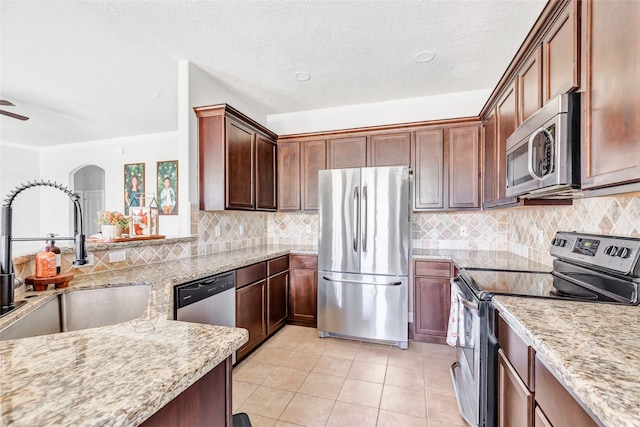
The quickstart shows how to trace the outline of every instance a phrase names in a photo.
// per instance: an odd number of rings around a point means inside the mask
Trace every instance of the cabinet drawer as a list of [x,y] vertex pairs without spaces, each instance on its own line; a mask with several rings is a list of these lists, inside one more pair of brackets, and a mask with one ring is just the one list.
[[286,270],[289,268],[289,256],[288,255],[281,257],[267,261],[267,275],[270,276]]
[[536,402],[550,424],[554,426],[575,426],[586,427],[597,426],[597,424],[546,367],[537,356],[535,359],[535,383],[536,387],[535,398]]
[[317,269],[318,265],[318,259],[317,255],[291,255],[290,262],[290,268]]
[[414,276],[427,276],[436,277],[451,278],[451,262],[445,261],[415,261],[415,267]]
[[509,361],[527,387],[533,391],[533,368],[535,351],[522,340],[505,321],[502,317],[498,316],[498,341],[499,345]]
[[263,262],[255,264],[236,270],[236,285],[237,289],[262,279],[266,278],[266,262]]

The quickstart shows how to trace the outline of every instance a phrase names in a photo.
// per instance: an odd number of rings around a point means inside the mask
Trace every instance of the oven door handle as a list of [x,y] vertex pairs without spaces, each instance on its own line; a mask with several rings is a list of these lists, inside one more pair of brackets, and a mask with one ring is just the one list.
[[[479,309],[478,304],[477,304],[466,299],[464,297],[460,290],[457,293],[459,300],[464,306],[473,311],[477,313]],[[459,279],[453,277],[450,281],[452,285],[455,284],[458,286],[456,282],[459,282]]]
[[454,393],[456,397],[456,401],[458,406],[459,412],[467,424],[474,427],[477,426],[477,422],[472,422],[470,418],[466,413],[464,409],[465,409],[461,403],[462,399],[461,391],[459,389],[457,380],[456,369],[461,368],[460,363],[457,361],[451,365],[450,370],[451,375],[454,388]]

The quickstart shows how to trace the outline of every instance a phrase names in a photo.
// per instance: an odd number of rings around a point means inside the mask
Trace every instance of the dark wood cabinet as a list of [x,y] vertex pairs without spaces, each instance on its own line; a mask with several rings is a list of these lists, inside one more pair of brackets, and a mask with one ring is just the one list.
[[533,423],[533,408],[534,402],[532,393],[530,392],[506,357],[501,348],[498,353],[498,427],[531,427]]
[[286,322],[288,316],[289,266],[289,256],[284,256],[268,262],[267,301],[267,334],[271,335],[283,326]]
[[275,210],[277,198],[276,171],[277,151],[275,141],[277,136],[245,115],[225,104],[194,108],[199,122],[199,201],[201,210]]
[[496,206],[497,176],[496,153],[496,113],[490,114],[483,127],[483,168],[482,166],[483,176],[482,180],[483,184],[483,208],[491,208]]
[[[610,1],[602,2],[589,0],[583,2],[583,30],[586,52],[583,56],[585,91],[582,99],[584,124],[581,142],[581,168],[583,189],[594,189],[604,187],[621,186],[599,192],[599,194],[612,194],[623,190],[640,191],[640,78],[640,12],[640,2],[630,1]],[[622,185],[636,183],[633,187]]]
[[413,337],[415,341],[445,344],[448,325],[450,306],[450,279],[453,274],[453,267],[450,261],[435,261],[415,260],[414,265],[414,310]]
[[358,136],[356,137],[347,137],[343,138],[329,139],[327,143],[328,157],[327,165],[329,169],[354,168],[367,166],[367,136]]
[[393,133],[377,134],[371,135],[369,139],[368,156],[368,166],[411,166],[410,152],[411,152],[411,132],[401,132],[399,133]]
[[237,359],[240,360],[265,340],[267,335],[266,314],[266,295],[267,283],[265,279],[236,290],[236,327],[248,329],[249,333],[249,340],[237,352]]
[[230,427],[232,423],[232,371],[231,358],[229,357],[180,394],[141,424],[144,427],[189,426]]
[[496,206],[508,205],[517,203],[517,197],[506,197],[506,149],[507,139],[515,130],[517,126],[517,114],[516,93],[517,89],[514,82],[506,91],[503,96],[498,102],[496,109],[496,176]]
[[525,62],[517,76],[518,93],[517,97],[518,101],[518,124],[522,123],[530,116],[542,107],[542,46],[539,46],[531,55],[531,57]]
[[535,361],[535,400],[541,411],[550,425],[560,427],[595,427],[598,425],[591,417],[546,367],[540,358],[536,356]]
[[553,23],[551,27],[544,37],[542,43],[544,53],[543,58],[543,93],[545,102],[561,94],[580,88],[580,77],[579,68],[580,64],[579,15],[579,9],[580,2],[575,0],[568,3]]
[[277,170],[277,155],[276,157],[277,150],[275,142],[256,135],[255,140],[256,157],[255,178],[255,210],[275,211],[277,206],[277,180],[276,176]]
[[288,142],[278,142],[278,209],[282,211],[296,211],[301,209],[301,144],[297,141],[292,141]]
[[445,128],[435,128],[416,131],[413,146],[413,168],[415,176],[414,195],[414,210],[439,210],[446,209],[453,210],[476,209],[480,208],[479,192],[480,168],[479,159],[480,154],[479,145],[479,125],[471,126],[456,126]]
[[479,158],[480,154],[479,145],[479,130],[478,126],[470,126],[466,127],[456,127],[448,129],[448,143],[449,165],[448,169],[449,181],[449,208],[455,209],[468,208],[472,208],[476,209],[480,207],[479,194],[479,181],[480,177],[479,168]]
[[445,162],[444,153],[445,148],[444,141],[444,131],[440,128],[432,129],[415,132],[415,140],[413,150],[413,159],[414,164],[413,169],[415,174],[414,189],[414,210],[441,209],[445,207],[444,198],[445,185],[444,178],[444,166]]
[[326,169],[326,144],[325,140],[314,140],[312,141],[306,141],[302,143],[302,181],[301,185],[302,191],[302,209],[313,211],[318,209],[318,171]]
[[537,427],[553,427],[553,426],[543,413],[539,406],[536,405],[534,412],[534,426]]
[[291,255],[290,262],[289,312],[288,323],[303,326],[317,327],[317,285],[318,281],[317,260],[317,256],[311,255]]

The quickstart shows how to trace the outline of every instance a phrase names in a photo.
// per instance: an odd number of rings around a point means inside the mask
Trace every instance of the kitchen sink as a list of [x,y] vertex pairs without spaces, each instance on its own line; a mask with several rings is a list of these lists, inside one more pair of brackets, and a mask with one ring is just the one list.
[[66,292],[58,295],[33,311],[27,314],[0,331],[0,340],[17,339],[104,326],[129,321],[140,317],[147,308],[152,285],[129,285],[124,286]]

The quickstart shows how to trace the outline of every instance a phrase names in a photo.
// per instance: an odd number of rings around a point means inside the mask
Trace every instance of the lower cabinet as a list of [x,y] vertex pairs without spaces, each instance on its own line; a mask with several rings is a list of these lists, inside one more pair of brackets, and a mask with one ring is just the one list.
[[190,426],[226,427],[232,425],[231,358],[229,357],[176,397],[141,424],[145,427]]
[[583,408],[580,404],[546,367],[540,357],[536,354],[532,347],[527,345],[506,322],[502,317],[497,317],[499,351],[498,349],[498,427],[522,426],[527,427],[594,427],[598,425]]
[[244,267],[236,271],[236,326],[249,330],[249,340],[237,352],[237,361],[241,360],[285,324],[288,316],[289,255]]
[[414,341],[444,344],[446,340],[450,307],[450,279],[453,273],[452,263],[447,261],[435,261],[415,260],[414,265],[414,310],[413,337]]
[[237,352],[237,360],[241,359],[265,340],[267,335],[266,318],[266,293],[267,283],[264,279],[237,290],[236,293],[236,326],[242,328],[249,330],[249,340]]
[[527,427],[532,427],[533,396],[514,368],[509,362],[501,348],[498,353],[498,427],[505,427],[516,426]]
[[317,260],[317,255],[291,255],[290,262],[289,310],[288,323],[301,326],[317,327],[317,283],[318,279]]

